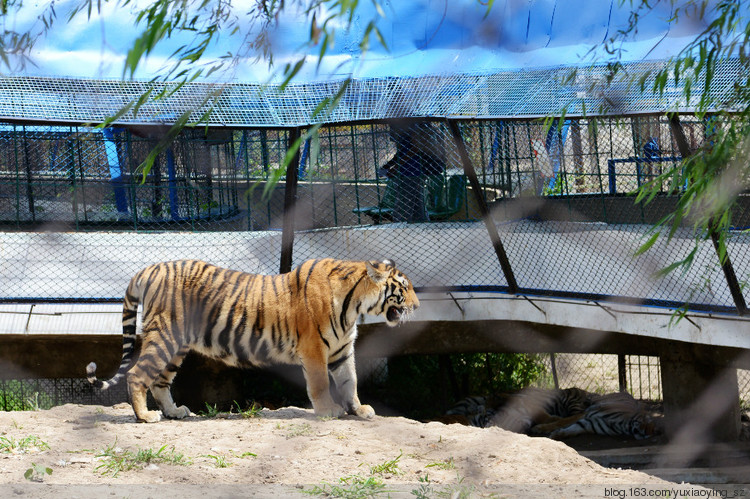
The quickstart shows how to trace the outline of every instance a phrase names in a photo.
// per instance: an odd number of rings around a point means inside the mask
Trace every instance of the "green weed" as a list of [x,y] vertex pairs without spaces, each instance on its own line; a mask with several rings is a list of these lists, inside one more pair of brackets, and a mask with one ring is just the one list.
[[205,410],[197,412],[200,417],[210,418],[214,418],[218,416],[222,411],[218,410],[215,404],[212,407],[209,403],[205,403]]
[[435,495],[442,497],[448,497],[452,499],[468,499],[475,496],[475,486],[468,484],[464,484],[464,478],[457,474],[457,483],[448,485],[442,490]]
[[459,499],[467,499],[475,496],[475,488],[473,485],[463,484],[464,480],[461,476],[457,474],[457,484],[448,484],[436,489],[432,484],[427,473],[425,476],[419,478],[419,486],[411,490],[411,494],[418,499],[429,499],[438,497],[442,498]]
[[370,466],[370,477],[365,477],[358,475],[350,475],[340,478],[338,484],[331,484],[325,483],[303,491],[311,495],[320,495],[330,497],[338,497],[350,499],[367,498],[375,497],[376,495],[388,493],[383,482],[379,476],[386,474],[396,475],[402,473],[398,467],[398,463],[403,455],[402,451],[396,458],[389,460],[377,465]]
[[263,407],[259,404],[255,402],[252,403],[250,407],[246,409],[242,409],[239,403],[235,401],[234,403],[236,406],[239,414],[244,418],[254,418],[262,416],[262,411]]
[[340,478],[338,484],[330,484],[324,483],[318,486],[315,486],[308,490],[303,490],[303,492],[313,495],[351,499],[367,498],[371,498],[381,494],[386,494],[390,491],[386,490],[385,485],[379,478],[372,476],[366,478],[359,475],[350,475],[345,477]]
[[397,457],[393,459],[374,466],[370,466],[370,474],[373,475],[379,474],[380,475],[386,474],[397,475],[402,473],[398,466],[399,461],[403,455],[402,451]]
[[38,452],[49,449],[49,445],[36,436],[29,436],[19,440],[11,437],[0,436],[0,452],[11,453],[21,453]]
[[419,483],[418,488],[412,490],[411,493],[413,495],[418,499],[429,499],[435,496],[435,493],[432,488],[428,473],[418,479]]
[[432,467],[445,470],[455,469],[455,464],[453,459],[454,458],[450,457],[442,461],[431,463],[426,465],[427,468]]
[[204,455],[203,457],[209,458],[214,460],[214,463],[217,468],[226,468],[232,465],[232,463],[226,459],[226,457],[222,455]]
[[[236,408],[237,414],[244,418],[250,418],[261,417],[262,411],[262,406],[256,403],[252,403],[250,407],[244,410],[237,401],[233,401]],[[205,409],[198,412],[198,415],[205,418],[214,418],[222,416],[223,414],[234,414],[235,409],[231,406],[228,413],[222,411],[217,408],[216,404],[212,405],[205,403]]]
[[302,423],[298,424],[291,424],[286,428],[288,431],[286,435],[286,439],[289,439],[302,436],[310,435],[313,430],[311,425],[307,423]]
[[162,446],[157,452],[150,449],[139,449],[135,452],[118,448],[116,443],[102,451],[97,457],[102,459],[102,463],[94,469],[101,470],[102,475],[109,475],[116,477],[120,472],[135,469],[141,469],[150,464],[161,464],[184,465],[192,464],[189,458],[182,454],[175,451],[174,447],[167,451],[167,445]]
[[45,476],[51,475],[53,471],[51,468],[36,464],[32,462],[32,467],[26,470],[24,474],[24,479],[31,481],[42,482]]

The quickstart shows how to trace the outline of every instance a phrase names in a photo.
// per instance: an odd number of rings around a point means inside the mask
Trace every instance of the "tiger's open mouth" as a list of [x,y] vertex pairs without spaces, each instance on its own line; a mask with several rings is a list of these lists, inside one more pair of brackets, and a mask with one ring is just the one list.
[[386,312],[386,317],[389,322],[399,322],[404,314],[405,310],[404,308],[396,306],[390,306]]

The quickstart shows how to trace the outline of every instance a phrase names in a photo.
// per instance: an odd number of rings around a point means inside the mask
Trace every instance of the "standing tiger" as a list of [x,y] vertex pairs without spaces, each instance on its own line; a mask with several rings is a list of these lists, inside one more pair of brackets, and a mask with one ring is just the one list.
[[[95,377],[96,365],[93,361],[86,368],[88,381],[103,391],[126,377],[130,401],[138,422],[157,422],[160,418],[158,412],[146,410],[146,394],[149,389],[165,417],[180,419],[191,413],[186,406],[176,407],[169,388],[186,354],[192,350],[238,367],[260,367],[274,362],[302,365],[308,393],[316,415],[337,417],[347,413],[368,419],[375,415],[370,405],[362,405],[357,394],[354,354],[357,318],[362,314],[384,317],[388,326],[396,326],[420,305],[411,281],[390,260],[361,262],[321,259],[307,261],[289,273],[278,275],[258,275],[220,268],[202,261],[186,260],[154,264],[138,272],[131,280],[124,297],[123,314],[123,356],[118,372],[108,382]],[[142,303],[142,330],[140,347],[135,341],[138,303]],[[332,378],[343,407],[334,402],[329,389],[329,372]]]

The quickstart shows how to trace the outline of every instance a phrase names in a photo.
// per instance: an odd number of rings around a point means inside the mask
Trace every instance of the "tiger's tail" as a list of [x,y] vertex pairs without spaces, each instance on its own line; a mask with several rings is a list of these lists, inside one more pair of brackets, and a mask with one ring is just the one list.
[[123,347],[121,363],[116,374],[110,379],[105,381],[96,378],[96,370],[97,367],[95,362],[91,362],[86,366],[87,379],[94,387],[101,390],[105,390],[117,384],[124,378],[127,371],[130,366],[135,347],[136,337],[137,313],[137,309],[141,299],[141,290],[139,284],[141,272],[132,278],[128,287],[124,298],[122,318],[123,334]]

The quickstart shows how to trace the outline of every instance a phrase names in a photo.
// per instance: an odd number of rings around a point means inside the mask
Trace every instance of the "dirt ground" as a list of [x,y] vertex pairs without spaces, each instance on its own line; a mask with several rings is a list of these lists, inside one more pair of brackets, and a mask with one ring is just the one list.
[[602,497],[633,486],[669,489],[694,487],[671,483],[638,471],[602,468],[561,442],[511,433],[497,428],[484,429],[437,423],[422,423],[404,418],[376,416],[372,421],[348,417],[326,420],[315,417],[311,410],[291,407],[273,411],[263,409],[257,416],[234,414],[161,421],[155,424],[136,424],[129,404],[106,407],[68,404],[44,411],[0,412],[0,493],[4,497],[109,497],[232,497],[303,497],[302,492],[348,492],[380,490],[392,497],[488,496],[517,497]]

